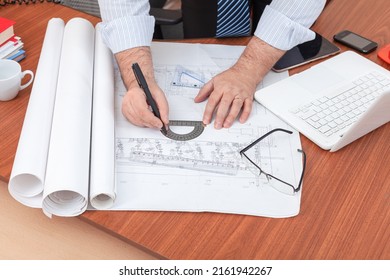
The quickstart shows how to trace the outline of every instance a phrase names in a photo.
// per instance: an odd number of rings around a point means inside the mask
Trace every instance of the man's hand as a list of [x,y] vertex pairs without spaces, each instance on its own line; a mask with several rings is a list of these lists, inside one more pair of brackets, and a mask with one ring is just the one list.
[[[121,71],[122,79],[127,89],[127,92],[124,97],[122,103],[122,113],[130,122],[138,126],[162,129],[163,126],[167,126],[169,121],[168,116],[168,104],[164,94],[157,84],[154,77],[153,67],[151,55],[149,47],[140,47],[117,53],[115,56]],[[139,64],[147,83],[151,93],[158,107],[163,123],[155,116],[148,105],[144,91],[139,86],[132,69],[132,64],[136,62]]]
[[203,86],[199,93],[195,98],[195,102],[201,102],[208,99],[203,118],[203,123],[208,124],[210,123],[214,112],[215,112],[215,119],[214,126],[216,129],[225,128],[229,128],[240,113],[241,112],[239,120],[242,123],[246,121],[251,113],[253,101],[253,95],[255,91],[257,83],[253,78],[247,75],[237,67],[233,67],[216,76]]
[[149,87],[153,97],[159,109],[161,117],[164,123],[162,123],[160,119],[155,116],[148,105],[144,91],[139,87],[134,87],[129,89],[124,97],[122,101],[122,114],[132,123],[138,126],[145,127],[156,128],[160,129],[168,124],[168,106],[167,101],[164,94],[155,82],[153,83],[148,83]]
[[253,37],[235,65],[229,69],[219,74],[203,86],[195,98],[195,102],[201,102],[208,99],[202,122],[209,125],[215,112],[215,118],[214,127],[217,129],[231,127],[234,121],[240,113],[239,121],[242,123],[248,119],[252,109],[254,94],[257,86],[272,67],[285,52],[275,48],[256,37]]

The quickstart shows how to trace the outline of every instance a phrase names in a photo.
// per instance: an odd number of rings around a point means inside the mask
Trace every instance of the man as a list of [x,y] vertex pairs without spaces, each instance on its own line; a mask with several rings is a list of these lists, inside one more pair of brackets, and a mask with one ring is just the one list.
[[[195,98],[194,102],[202,102],[208,99],[203,117],[203,124],[210,124],[215,114],[214,127],[218,129],[231,127],[236,118],[242,123],[247,120],[251,112],[256,87],[276,62],[286,51],[301,43],[314,39],[315,33],[309,29],[321,12],[325,4],[326,0],[273,0],[264,10],[253,36],[238,61],[229,69],[217,75],[204,85]],[[145,0],[99,0],[101,14],[103,21],[102,38],[115,54],[127,92],[123,99],[122,112],[127,119],[134,125],[161,129],[169,123],[168,115],[169,111],[167,101],[164,94],[157,84],[154,78],[152,58],[150,48],[154,27],[154,18],[149,15],[149,2]],[[161,120],[155,117],[149,109],[144,93],[137,83],[131,67],[136,62],[140,65],[161,114]]]

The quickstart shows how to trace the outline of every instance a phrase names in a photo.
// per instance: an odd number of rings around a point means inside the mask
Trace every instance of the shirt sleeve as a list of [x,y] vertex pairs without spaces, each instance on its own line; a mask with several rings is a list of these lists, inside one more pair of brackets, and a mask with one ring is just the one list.
[[326,1],[324,0],[273,0],[265,9],[260,19],[254,35],[276,48],[283,50],[288,50],[301,43],[306,42],[315,38],[315,33],[311,30],[309,28],[319,16],[323,9]]
[[99,0],[99,3],[102,20],[101,29],[102,38],[106,45],[115,53],[131,48],[143,46],[150,46],[153,37],[155,18],[149,15],[150,5],[148,0]]

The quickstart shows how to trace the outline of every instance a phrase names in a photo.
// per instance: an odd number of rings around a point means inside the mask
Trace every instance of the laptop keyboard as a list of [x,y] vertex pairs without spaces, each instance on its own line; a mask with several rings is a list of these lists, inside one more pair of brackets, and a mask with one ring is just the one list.
[[313,127],[325,136],[331,136],[354,123],[366,110],[374,100],[386,90],[390,88],[390,79],[375,71],[373,71],[353,81],[348,87],[348,89],[339,91],[328,96],[323,96],[306,104],[300,106],[290,111]]

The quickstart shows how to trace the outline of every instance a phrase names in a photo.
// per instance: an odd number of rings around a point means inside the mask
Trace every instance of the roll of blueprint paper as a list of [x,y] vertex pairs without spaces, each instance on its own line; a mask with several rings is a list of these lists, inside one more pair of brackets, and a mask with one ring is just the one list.
[[91,147],[91,165],[90,198],[90,202],[93,207],[97,209],[106,209],[113,206],[116,198],[115,181],[115,136],[114,129],[115,125],[114,102],[114,74],[113,57],[111,51],[103,44],[100,34],[99,28],[100,24],[96,25],[95,40],[95,54],[94,77],[94,88]]
[[35,80],[32,89],[26,114],[19,141],[9,184],[9,192],[16,200],[30,207],[41,207],[42,203],[42,197],[44,186],[44,180],[46,171],[47,155],[49,144],[57,82],[61,50],[64,28],[64,20],[57,18],[53,18],[48,23],[35,76]]
[[93,71],[94,57],[94,37],[95,29],[89,21],[81,18],[73,18],[66,24],[64,32],[55,104],[46,172],[42,209],[47,215],[68,216],[75,216],[84,212],[88,204],[89,182],[90,142],[92,103]]

